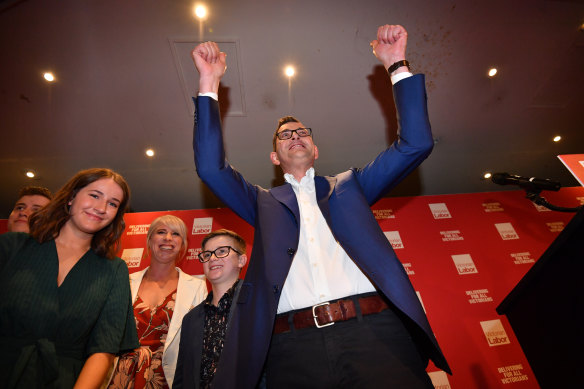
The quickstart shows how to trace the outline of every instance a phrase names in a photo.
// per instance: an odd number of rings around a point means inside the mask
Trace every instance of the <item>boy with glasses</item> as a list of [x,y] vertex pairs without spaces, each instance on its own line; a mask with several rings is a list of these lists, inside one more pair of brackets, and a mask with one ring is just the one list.
[[240,272],[247,262],[246,249],[246,243],[241,236],[231,230],[221,229],[212,232],[203,238],[202,245],[202,251],[198,256],[203,265],[204,273],[207,279],[212,284],[212,289],[205,300],[186,315],[183,320],[177,364],[174,380],[173,388],[208,388],[212,382],[223,346],[225,335],[233,307],[232,303],[237,296],[241,285]]

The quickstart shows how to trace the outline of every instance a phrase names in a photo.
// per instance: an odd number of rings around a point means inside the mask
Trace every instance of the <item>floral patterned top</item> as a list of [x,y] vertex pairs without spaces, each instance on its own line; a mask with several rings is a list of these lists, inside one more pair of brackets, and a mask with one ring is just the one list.
[[166,338],[174,308],[177,290],[176,289],[165,298],[165,300],[159,305],[151,309],[138,295],[133,306],[139,340],[141,347],[120,357],[112,378],[109,388],[142,388],[163,389],[168,388],[162,365],[162,359]]
[[234,284],[221,298],[216,306],[212,305],[213,297],[213,291],[210,292],[204,301],[205,317],[202,358],[201,361],[201,388],[209,388],[214,377],[219,359],[223,348],[229,316],[235,290],[240,280],[237,280]]

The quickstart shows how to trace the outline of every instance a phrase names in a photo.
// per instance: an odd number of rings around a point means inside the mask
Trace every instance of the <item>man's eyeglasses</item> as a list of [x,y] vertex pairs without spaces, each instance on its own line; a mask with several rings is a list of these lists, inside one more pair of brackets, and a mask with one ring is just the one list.
[[299,137],[304,137],[311,136],[312,134],[312,129],[310,128],[297,128],[299,129],[291,130],[285,130],[281,131],[276,134],[278,139],[282,140],[286,140],[291,138],[294,132],[296,132]]
[[202,263],[208,262],[211,258],[213,254],[218,258],[223,258],[228,256],[231,249],[239,255],[241,255],[241,253],[232,247],[230,246],[221,246],[212,251],[204,251],[198,254],[199,261]]

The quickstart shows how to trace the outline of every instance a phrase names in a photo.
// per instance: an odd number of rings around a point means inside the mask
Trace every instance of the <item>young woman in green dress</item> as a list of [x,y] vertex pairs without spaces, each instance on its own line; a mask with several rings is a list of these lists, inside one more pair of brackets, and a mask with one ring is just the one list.
[[108,169],[90,169],[79,172],[58,192],[50,203],[30,218],[30,233],[7,233],[0,236],[0,340],[5,348],[0,356],[0,388],[82,388],[99,387],[116,354],[139,347],[132,309],[127,267],[124,261],[116,257],[120,237],[125,227],[123,216],[129,201],[129,188],[122,176]]

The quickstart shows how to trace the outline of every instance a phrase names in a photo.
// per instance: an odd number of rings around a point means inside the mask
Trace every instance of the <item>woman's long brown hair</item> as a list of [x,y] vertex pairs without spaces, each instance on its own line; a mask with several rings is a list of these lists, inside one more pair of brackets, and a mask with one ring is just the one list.
[[52,201],[43,208],[32,215],[29,221],[31,236],[41,243],[55,239],[59,234],[62,228],[70,218],[69,209],[69,203],[82,188],[98,180],[105,178],[111,178],[119,185],[123,192],[123,196],[116,215],[114,219],[110,224],[94,234],[90,247],[99,255],[111,259],[115,257],[119,247],[120,239],[125,227],[123,217],[129,205],[130,189],[124,178],[112,170],[104,168],[94,168],[80,171],[56,193]]

